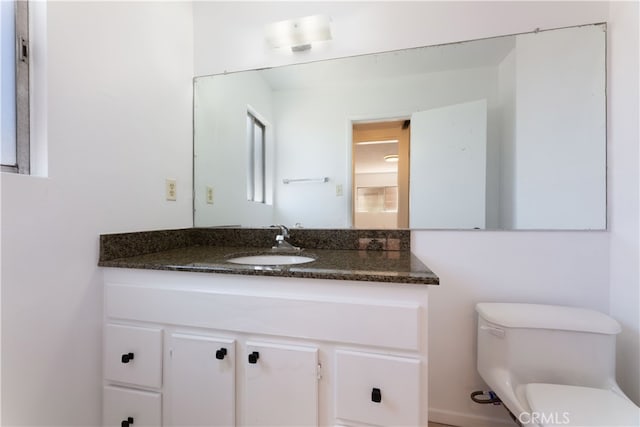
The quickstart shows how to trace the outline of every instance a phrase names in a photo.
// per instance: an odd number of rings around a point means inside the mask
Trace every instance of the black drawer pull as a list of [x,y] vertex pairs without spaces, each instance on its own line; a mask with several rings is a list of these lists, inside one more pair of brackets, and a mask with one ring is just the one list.
[[373,388],[372,391],[371,396],[371,400],[376,403],[380,403],[382,399],[381,394],[381,390],[378,388]]
[[221,349],[217,350],[215,355],[216,359],[221,360],[223,360],[227,354],[227,349],[225,348],[219,348]]
[[255,351],[248,355],[248,362],[251,364],[256,364],[258,359],[259,359],[259,352],[257,352]]
[[128,427],[132,424],[134,423],[134,419],[132,417],[128,417],[127,420],[123,420],[121,423],[121,427]]
[[127,364],[125,363],[129,363],[129,361],[134,359],[134,353],[126,353],[128,354],[123,354],[121,358],[121,362]]

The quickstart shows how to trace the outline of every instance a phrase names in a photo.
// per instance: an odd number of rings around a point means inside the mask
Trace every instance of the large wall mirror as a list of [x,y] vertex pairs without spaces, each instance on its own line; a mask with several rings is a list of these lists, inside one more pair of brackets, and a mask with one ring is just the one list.
[[606,172],[605,25],[597,24],[272,68],[198,77],[194,81],[194,226],[268,226],[275,223],[308,228],[371,228],[544,230],[606,229]]

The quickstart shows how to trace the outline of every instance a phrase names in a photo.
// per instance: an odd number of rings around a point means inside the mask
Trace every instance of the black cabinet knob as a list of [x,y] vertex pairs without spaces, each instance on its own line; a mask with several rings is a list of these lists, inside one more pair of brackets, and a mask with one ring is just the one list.
[[248,355],[248,362],[251,364],[256,364],[258,359],[259,359],[259,352],[257,352],[255,351]]
[[372,402],[379,403],[380,403],[382,399],[381,394],[381,390],[378,388],[373,388],[371,394],[371,398]]
[[134,353],[130,353],[132,352],[125,354],[124,353],[121,357],[121,362],[127,364],[125,363],[129,363],[129,361],[134,359]]
[[227,354],[227,349],[225,348],[219,348],[221,349],[217,350],[215,355],[216,359],[221,360],[223,360]]
[[134,423],[134,419],[132,417],[128,417],[127,420],[123,420],[121,423],[121,427],[128,427],[132,424]]

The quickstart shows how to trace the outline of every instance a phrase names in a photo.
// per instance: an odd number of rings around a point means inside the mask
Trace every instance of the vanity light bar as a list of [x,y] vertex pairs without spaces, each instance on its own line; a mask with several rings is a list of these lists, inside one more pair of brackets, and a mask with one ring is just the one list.
[[396,143],[400,142],[396,139],[389,139],[391,140],[387,140],[367,141],[357,142],[354,144],[359,145],[368,145],[387,144]]
[[320,183],[325,183],[329,181],[329,177],[322,177],[318,178],[309,178],[287,179],[283,179],[283,184],[296,183],[310,183],[315,182]]
[[276,48],[289,47],[292,51],[297,52],[310,49],[313,42],[326,41],[332,39],[330,27],[330,17],[323,15],[315,15],[281,21],[270,24],[265,27],[266,37],[267,42],[271,47]]

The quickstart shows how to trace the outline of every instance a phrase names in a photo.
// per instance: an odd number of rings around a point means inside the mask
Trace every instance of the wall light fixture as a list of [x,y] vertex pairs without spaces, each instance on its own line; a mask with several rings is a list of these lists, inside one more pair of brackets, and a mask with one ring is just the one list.
[[331,40],[330,21],[329,17],[322,15],[314,15],[299,18],[281,21],[270,24],[266,26],[266,38],[269,45],[274,48],[290,47],[293,52],[297,52],[311,49],[311,44],[315,42]]

